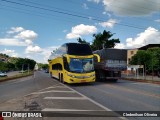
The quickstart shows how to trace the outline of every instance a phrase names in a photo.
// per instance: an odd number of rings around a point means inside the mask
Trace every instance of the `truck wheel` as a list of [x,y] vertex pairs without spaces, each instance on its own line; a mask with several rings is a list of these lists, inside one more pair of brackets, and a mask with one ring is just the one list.
[[96,80],[99,81],[104,81],[105,79],[105,73],[104,75],[103,71],[98,70],[97,72],[96,70]]
[[117,79],[113,79],[113,82],[117,82],[119,80]]

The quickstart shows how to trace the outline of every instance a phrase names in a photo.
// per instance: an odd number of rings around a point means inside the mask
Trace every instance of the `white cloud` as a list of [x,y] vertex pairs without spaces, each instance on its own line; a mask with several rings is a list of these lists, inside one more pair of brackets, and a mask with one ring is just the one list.
[[28,58],[36,60],[38,63],[48,63],[49,56],[51,55],[51,51],[52,52],[58,48],[60,47],[58,46],[52,46],[44,48],[43,48],[41,52],[37,54],[34,54],[34,57],[32,54],[26,53],[26,55]]
[[110,19],[106,22],[103,22],[99,23],[102,27],[106,27],[113,28],[113,26],[117,23],[119,22],[115,19]]
[[124,49],[125,49],[125,45],[123,43],[120,43],[116,44],[117,45],[113,48]]
[[82,36],[72,33],[68,33],[66,36],[67,39],[73,39],[81,37]]
[[85,9],[89,9],[86,3],[83,3],[82,7]]
[[52,52],[58,48],[60,47],[58,46],[50,46],[52,47],[48,47],[44,49],[42,53],[43,57],[43,60],[46,64],[48,61],[50,54],[51,56],[51,52]]
[[138,48],[148,44],[160,44],[160,31],[159,31],[156,29],[152,27],[148,27],[145,31],[138,34],[137,35],[135,38],[128,38],[127,37],[126,42],[125,44],[121,43],[122,44],[117,44],[115,48],[119,48],[122,47],[131,49],[132,48]]
[[5,48],[2,52],[1,50],[1,53],[9,55],[12,57],[17,57],[18,55],[18,53],[15,53],[15,50],[10,50]]
[[7,31],[7,33],[11,34],[20,32],[24,30],[24,28],[20,27],[12,27],[10,31]]
[[19,34],[15,36],[15,38],[27,40],[25,39],[29,40],[33,40],[36,39],[38,35],[36,35],[38,34],[31,30],[25,30],[19,33]]
[[7,32],[8,36],[3,38],[0,38],[0,45],[11,46],[28,46],[33,44],[33,40],[37,38],[38,34],[31,30],[25,30],[24,28],[20,27],[10,27],[12,28],[8,31]]
[[106,15],[107,12],[105,11],[103,11],[102,14]]
[[12,38],[3,38],[1,39],[0,37],[0,45],[9,46],[27,46],[27,44],[25,42],[18,39]]
[[68,32],[66,31],[68,30],[63,30],[64,33]]
[[148,1],[144,0],[103,0],[103,3],[105,7],[106,12],[107,11],[112,12],[117,15],[123,16],[127,15],[128,16],[134,16],[149,15],[155,12],[159,12],[160,11],[159,4],[159,0],[154,0],[154,3],[153,0],[146,0]]
[[15,52],[15,50],[9,50],[5,48],[4,51],[1,52],[4,54],[11,54]]
[[160,23],[160,19],[158,19],[156,20],[154,21]]
[[94,2],[98,4],[101,0],[86,0],[90,2]]
[[28,53],[41,53],[43,50],[38,46],[33,46],[31,45],[27,47],[25,52]]
[[13,57],[18,57],[19,56],[18,53],[14,53],[10,56]]
[[28,45],[32,45],[33,43],[31,40],[27,39],[26,38],[25,43]]
[[97,28],[94,26],[87,25],[81,24],[79,25],[78,25],[74,27],[73,26],[70,34],[69,32],[66,36],[67,39],[72,39],[80,37],[83,35],[87,35],[92,34],[96,32],[97,32]]

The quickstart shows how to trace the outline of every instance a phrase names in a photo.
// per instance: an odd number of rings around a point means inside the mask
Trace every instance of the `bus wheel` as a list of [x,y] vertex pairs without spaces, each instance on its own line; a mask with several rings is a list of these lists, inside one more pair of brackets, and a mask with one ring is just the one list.
[[64,83],[63,74],[61,74],[61,82]]
[[53,78],[52,75],[51,71],[50,74],[50,78]]
[[61,78],[59,73],[59,75],[58,79],[61,83]]

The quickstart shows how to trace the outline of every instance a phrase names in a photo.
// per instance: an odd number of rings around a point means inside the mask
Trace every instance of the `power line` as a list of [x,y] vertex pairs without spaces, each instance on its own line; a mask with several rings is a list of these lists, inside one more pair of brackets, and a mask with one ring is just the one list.
[[[42,6],[48,8],[52,8],[53,10],[53,8],[61,11],[65,11],[75,13],[77,16],[77,14],[81,14],[82,16],[82,13],[73,11],[65,10],[67,9],[62,9],[48,5],[41,4],[37,3],[24,0],[23,1],[21,0],[17,0],[19,1],[27,3],[32,3],[30,4],[38,5],[42,7]],[[84,14],[83,12],[83,16],[87,17],[89,19],[88,15],[89,16],[91,15],[87,14]],[[92,14],[92,18],[96,18],[98,16],[93,16]],[[100,21],[100,19],[103,19],[101,18],[96,20]]]
[[[130,11],[134,11],[140,13],[145,13],[136,9],[129,9],[125,7],[121,7],[117,5],[113,4],[115,5],[112,4],[113,8],[115,6],[117,8],[126,9],[124,10]],[[103,10],[105,9],[101,9],[97,7],[89,6],[91,8],[99,10]],[[69,2],[75,4],[80,3],[82,2],[80,2],[71,0],[69,0],[73,2]],[[154,9],[150,9],[147,7],[143,7],[145,6],[141,7],[142,8],[148,10],[152,10]],[[156,2],[151,2],[153,3],[160,4],[160,3]],[[138,6],[135,4],[132,5],[135,6],[140,7]],[[160,8],[160,5],[156,5],[159,6]],[[115,1],[118,2],[118,1],[119,0]],[[138,2],[137,0],[136,2]]]
[[[88,19],[89,21],[89,17],[80,15],[76,15],[74,14],[61,11],[51,9],[40,7],[35,6],[21,3],[9,1],[10,0],[0,0],[8,3],[10,3],[15,4],[28,7],[39,9],[47,11],[55,12],[56,13],[63,14],[75,17],[83,18],[84,19]],[[115,24],[128,27],[140,29],[145,29],[145,28],[137,26],[125,24],[119,23],[115,23]],[[101,22],[103,22],[105,21],[100,19],[94,18],[91,19],[93,20]],[[112,22],[111,22],[109,23],[114,23]]]
[[[57,13],[69,15],[74,17],[78,17],[82,18],[89,19],[89,17],[78,15],[74,14],[61,11],[51,9],[39,7],[31,5],[24,4],[20,3],[7,0],[0,0],[2,1],[14,4],[25,6],[33,8],[35,8],[48,11],[56,12]],[[93,19],[99,21],[101,20],[95,19]]]
[[[60,19],[61,21],[62,19],[59,18],[61,17],[56,15],[45,13],[39,12],[35,12],[39,14],[36,14],[32,12],[34,11],[24,9],[20,9],[12,6],[2,5],[1,4],[0,9],[5,9],[10,11],[8,12],[13,12],[22,13],[30,15],[37,16],[44,18],[49,17],[47,18],[51,18],[52,17],[53,19],[53,16],[55,21],[55,17],[59,22]],[[65,21],[63,19],[64,22],[70,22],[72,23],[76,21],[65,20]],[[7,8],[4,8],[5,7]]]

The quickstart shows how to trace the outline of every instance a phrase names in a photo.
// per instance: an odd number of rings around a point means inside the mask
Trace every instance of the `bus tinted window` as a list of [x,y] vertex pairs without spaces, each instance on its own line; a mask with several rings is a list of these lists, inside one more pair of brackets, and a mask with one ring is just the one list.
[[69,43],[68,46],[68,54],[73,55],[92,55],[92,52],[90,46],[87,44],[81,44],[73,43]]

